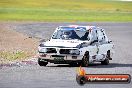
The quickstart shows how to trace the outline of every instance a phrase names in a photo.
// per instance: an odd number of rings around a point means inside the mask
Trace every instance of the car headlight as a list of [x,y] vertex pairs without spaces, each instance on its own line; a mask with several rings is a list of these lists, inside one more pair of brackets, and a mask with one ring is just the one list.
[[79,55],[80,53],[80,51],[76,49],[74,50],[70,50],[70,54],[75,55]]
[[40,47],[39,52],[44,53],[48,52],[47,51],[47,49],[45,48],[41,48]]

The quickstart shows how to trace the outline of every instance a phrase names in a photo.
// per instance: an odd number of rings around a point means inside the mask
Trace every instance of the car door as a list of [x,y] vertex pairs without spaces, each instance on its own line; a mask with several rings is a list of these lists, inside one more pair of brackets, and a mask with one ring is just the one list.
[[97,35],[96,30],[92,30],[89,35],[90,39],[92,43],[90,44],[89,49],[90,51],[89,52],[91,56],[93,56],[97,55],[98,48],[97,47],[97,42],[98,44],[97,39]]
[[97,54],[99,55],[108,53],[107,52],[107,48],[108,44],[106,42],[106,38],[105,40],[106,37],[103,31],[103,29],[98,29],[97,32],[98,39],[98,43],[97,47],[98,49]]

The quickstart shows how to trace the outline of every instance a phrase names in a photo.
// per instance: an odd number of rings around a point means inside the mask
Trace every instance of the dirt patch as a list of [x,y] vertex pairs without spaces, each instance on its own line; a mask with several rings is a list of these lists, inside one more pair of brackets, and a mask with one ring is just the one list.
[[24,35],[13,30],[13,27],[11,25],[4,23],[0,23],[0,63],[6,63],[10,61],[16,60],[20,60],[25,59],[32,56],[36,55],[38,44],[38,40],[34,38]]

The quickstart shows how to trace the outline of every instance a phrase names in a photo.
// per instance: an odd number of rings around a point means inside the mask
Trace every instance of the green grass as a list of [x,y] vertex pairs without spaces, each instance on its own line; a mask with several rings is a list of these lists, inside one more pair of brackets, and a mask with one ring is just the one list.
[[3,21],[13,20],[24,21],[40,21],[65,22],[74,22],[79,21],[77,22],[98,21],[132,21],[132,2],[125,2],[102,0],[0,0],[0,20]]
[[4,58],[5,60],[10,61],[14,60],[21,59],[28,57],[28,55],[24,52],[20,51],[14,52],[5,51],[7,52],[4,51],[3,53],[1,50],[0,54],[0,58]]

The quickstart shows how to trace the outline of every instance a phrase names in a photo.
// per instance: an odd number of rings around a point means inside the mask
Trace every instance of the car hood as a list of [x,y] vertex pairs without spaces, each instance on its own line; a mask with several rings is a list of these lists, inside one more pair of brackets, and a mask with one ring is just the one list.
[[74,40],[66,40],[56,39],[52,39],[50,40],[45,42],[44,45],[44,46],[51,47],[77,47],[77,45],[79,45],[85,42],[86,41]]

